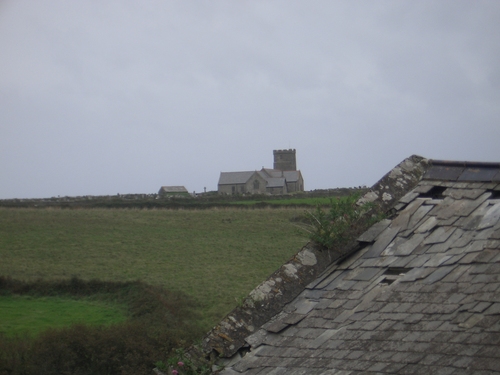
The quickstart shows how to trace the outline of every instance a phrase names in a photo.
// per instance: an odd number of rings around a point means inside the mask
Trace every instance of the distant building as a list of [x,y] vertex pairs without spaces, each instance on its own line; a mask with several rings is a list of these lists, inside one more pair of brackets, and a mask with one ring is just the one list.
[[300,171],[296,169],[296,149],[290,149],[286,150],[273,150],[274,160],[273,169],[263,168],[259,171],[225,172],[221,172],[218,184],[218,193],[223,194],[233,195],[236,194],[271,194],[275,195],[291,193],[299,191],[304,191],[304,181]]
[[274,162],[273,169],[277,170],[286,171],[297,171],[296,164],[296,149],[289,149],[287,150],[273,150]]
[[158,194],[163,197],[176,197],[174,196],[182,197],[182,196],[186,197],[190,196],[189,192],[187,190],[184,186],[162,186],[159,191]]

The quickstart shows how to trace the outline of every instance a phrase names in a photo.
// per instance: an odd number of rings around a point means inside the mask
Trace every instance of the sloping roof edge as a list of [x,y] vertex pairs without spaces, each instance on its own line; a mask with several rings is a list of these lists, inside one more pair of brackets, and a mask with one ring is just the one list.
[[[237,307],[206,335],[202,343],[202,349],[205,354],[215,352],[221,357],[229,358],[246,345],[245,338],[256,331],[273,316],[280,312],[283,306],[295,298],[310,283],[333,263],[338,260],[346,254],[356,250],[356,246],[347,250],[342,254],[331,251],[322,251],[315,247],[313,243],[308,243],[292,258],[252,291],[241,306]],[[402,161],[373,186],[371,190],[360,199],[361,203],[372,202],[380,206],[383,211],[387,211],[419,182],[429,166],[429,161],[421,156],[414,155]]]
[[372,202],[378,204],[383,211],[387,211],[401,198],[415,186],[422,178],[431,165],[431,160],[422,157],[417,155],[413,155],[404,160],[385,175],[360,199],[360,203]]

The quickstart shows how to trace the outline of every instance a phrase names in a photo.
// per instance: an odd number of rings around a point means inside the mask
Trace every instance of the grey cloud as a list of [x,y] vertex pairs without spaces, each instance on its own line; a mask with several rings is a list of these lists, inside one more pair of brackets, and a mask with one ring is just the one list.
[[158,191],[160,185],[185,185],[190,190],[215,189],[220,171],[256,169],[271,165],[273,148],[297,148],[298,164],[305,177],[307,189],[371,184],[402,159],[414,153],[440,159],[499,160],[499,66],[500,48],[498,44],[500,5],[493,1],[428,1],[410,2],[388,1],[314,1],[224,1],[197,3],[151,0],[140,3],[119,1],[97,2],[10,0],[0,5],[0,68],[0,198]]

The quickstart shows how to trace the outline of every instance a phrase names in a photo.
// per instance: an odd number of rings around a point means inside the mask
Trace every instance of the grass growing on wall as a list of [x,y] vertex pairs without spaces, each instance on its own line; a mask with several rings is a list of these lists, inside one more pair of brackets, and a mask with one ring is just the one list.
[[0,275],[26,280],[35,280],[39,278],[68,278],[75,276],[88,280],[95,279],[114,281],[140,280],[153,285],[159,285],[171,290],[184,292],[200,302],[202,318],[197,322],[206,331],[235,306],[238,301],[294,254],[307,242],[306,235],[289,222],[292,218],[303,215],[304,208],[282,208],[246,210],[234,208],[199,210],[132,210],[82,209],[74,210],[52,209],[8,209],[2,208],[0,215]]

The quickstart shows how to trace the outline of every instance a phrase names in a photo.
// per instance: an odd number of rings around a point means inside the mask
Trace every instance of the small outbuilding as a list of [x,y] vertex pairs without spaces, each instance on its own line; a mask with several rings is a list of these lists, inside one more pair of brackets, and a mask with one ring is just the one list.
[[162,197],[189,197],[191,196],[188,191],[184,186],[162,186],[159,191],[158,194]]

